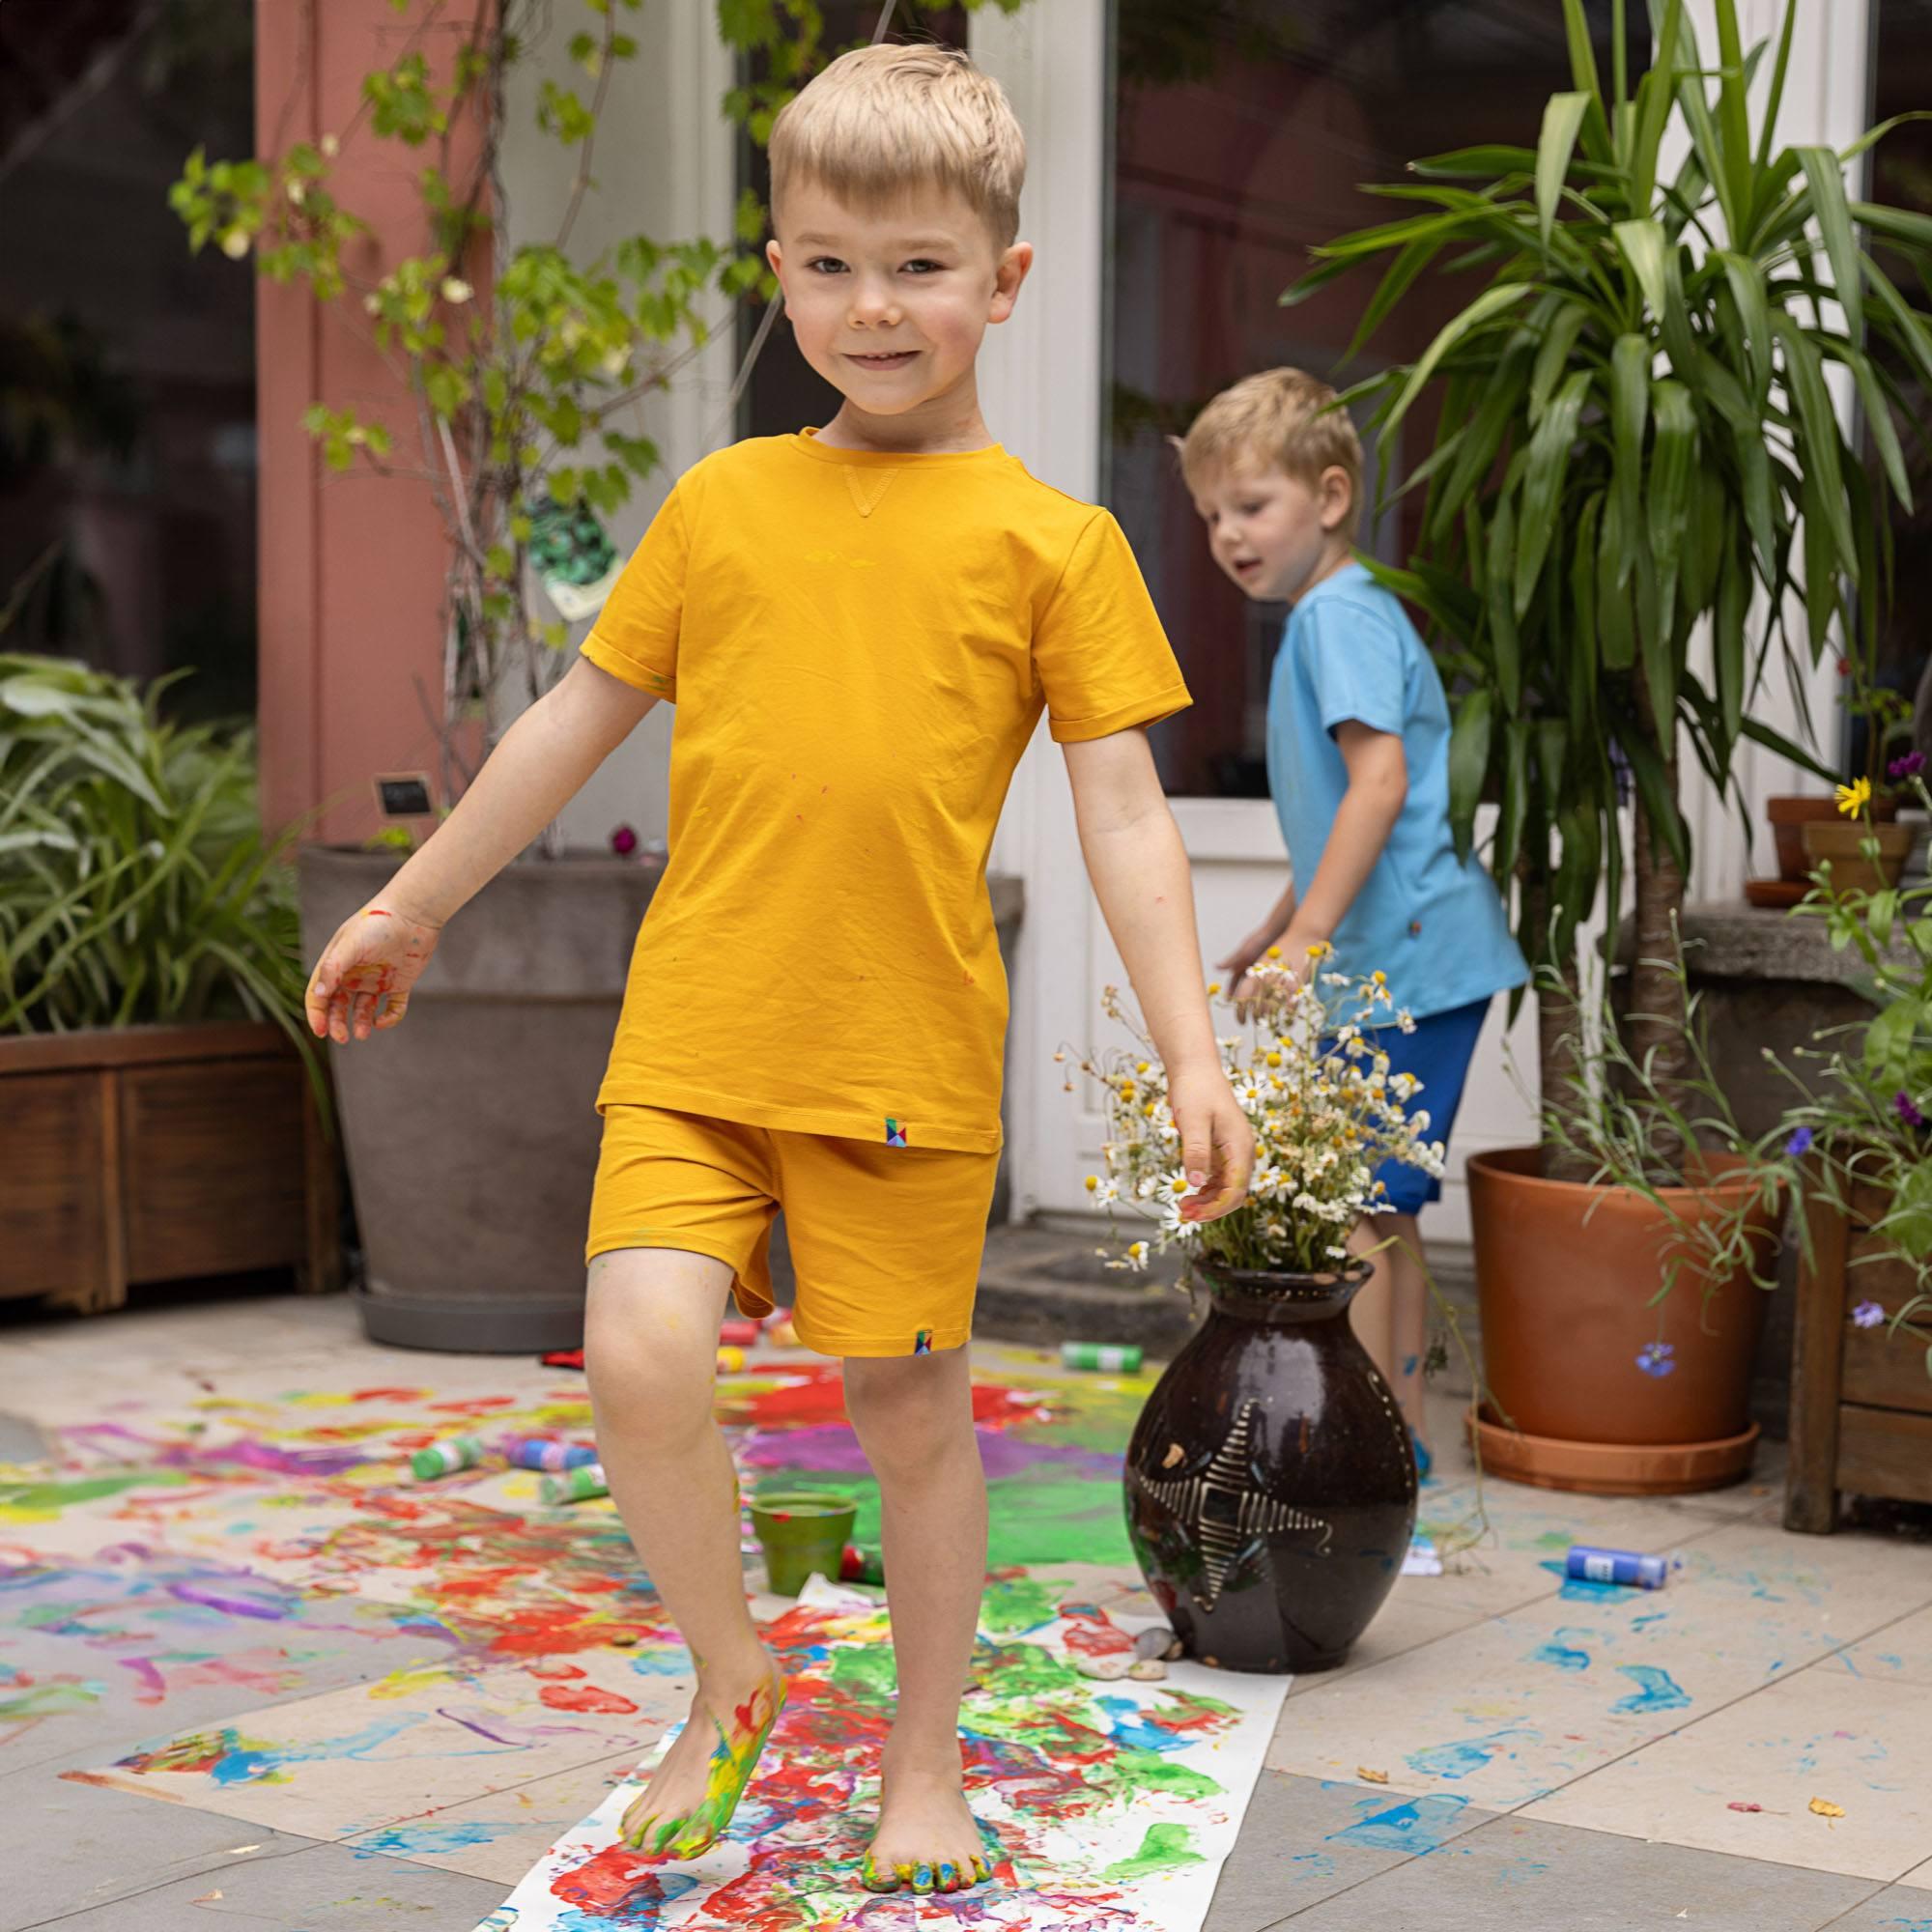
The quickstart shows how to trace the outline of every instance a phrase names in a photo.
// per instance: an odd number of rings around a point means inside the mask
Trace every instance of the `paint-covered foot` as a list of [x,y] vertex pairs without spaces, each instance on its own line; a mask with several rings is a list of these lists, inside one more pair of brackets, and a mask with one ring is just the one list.
[[646,1789],[627,1809],[619,1831],[621,1843],[648,1855],[683,1860],[698,1857],[724,1834],[753,1775],[787,1694],[784,1677],[777,1662],[766,1653],[766,1673],[709,1691],[701,1687],[683,1730],[652,1776]]
[[967,1806],[957,1773],[888,1770],[882,1798],[880,1821],[861,1873],[861,1882],[869,1891],[954,1892],[987,1880],[991,1875],[979,1828]]

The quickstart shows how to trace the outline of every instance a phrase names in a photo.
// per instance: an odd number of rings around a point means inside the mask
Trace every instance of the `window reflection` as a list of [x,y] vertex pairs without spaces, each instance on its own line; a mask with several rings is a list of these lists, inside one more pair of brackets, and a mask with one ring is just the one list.
[[[1357,184],[1402,180],[1408,159],[1488,140],[1534,145],[1548,95],[1572,86],[1560,5],[1541,0],[1116,0],[1113,25],[1114,95],[1106,497],[1132,540],[1196,701],[1154,734],[1156,756],[1172,794],[1264,797],[1264,729],[1267,676],[1286,608],[1249,603],[1213,566],[1168,443],[1215,391],[1247,373],[1286,362],[1345,383],[1418,355],[1462,297],[1453,280],[1424,284],[1346,373],[1336,367],[1376,282],[1372,272],[1343,282],[1293,310],[1279,307],[1279,293],[1309,268],[1308,247],[1346,230],[1393,217],[1389,203],[1360,193]],[[1363,519],[1363,547],[1394,558],[1408,538],[1397,519]],[[1587,0],[1602,71],[1610,72],[1610,0]],[[1643,7],[1629,6],[1632,78],[1649,63]],[[1415,413],[1404,428],[1409,447],[1426,448],[1435,425]]]

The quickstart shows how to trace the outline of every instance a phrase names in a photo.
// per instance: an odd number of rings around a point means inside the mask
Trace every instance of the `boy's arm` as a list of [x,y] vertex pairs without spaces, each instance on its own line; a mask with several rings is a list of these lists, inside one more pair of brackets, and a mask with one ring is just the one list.
[[1164,796],[1143,728],[1130,728],[1104,737],[1063,744],[1088,873],[1163,1065],[1188,1179],[1201,1192],[1182,1205],[1186,1219],[1206,1221],[1235,1210],[1244,1200],[1253,1157],[1253,1131],[1227,1084],[1202,985],[1189,867],[1182,841]]
[[344,1044],[399,1024],[448,919],[547,826],[603,760],[658,700],[581,658],[561,681],[510,727],[452,812],[379,895],[341,925],[326,947],[307,982],[305,1009],[311,1032]]
[[1406,759],[1401,736],[1347,719],[1336,726],[1334,734],[1349,773],[1349,783],[1314,875],[1294,910],[1281,942],[1287,965],[1297,972],[1303,970],[1308,946],[1328,943],[1373,870],[1405,805],[1407,792]]

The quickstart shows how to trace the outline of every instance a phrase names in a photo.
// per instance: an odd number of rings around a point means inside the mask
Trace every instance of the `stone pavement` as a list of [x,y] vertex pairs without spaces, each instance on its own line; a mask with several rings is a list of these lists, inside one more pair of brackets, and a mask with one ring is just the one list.
[[[1689,1925],[1731,1932],[1932,1932],[1932,1548],[1902,1536],[1789,1537],[1778,1528],[1777,1461],[1768,1452],[1751,1485],[1706,1497],[1637,1503],[1484,1486],[1489,1534],[1437,1577],[1406,1577],[1345,1669],[1296,1681],[1208,1923],[1210,1932],[1490,1926],[1506,1914],[1515,1932]],[[223,1602],[220,1634],[156,1638],[148,1599],[126,1592],[140,1535],[165,1537],[165,1516],[104,1546],[94,1522],[23,1509],[16,1490],[0,1527],[0,1932],[50,1925],[99,1932],[209,1932],[212,1925],[314,1932],[408,1925],[465,1932],[501,1900],[504,1889],[397,1834],[324,1835],[60,1779],[159,1739],[421,1665],[425,1642],[349,1592],[289,1626],[267,1622],[274,1603]],[[506,1375],[503,1363],[370,1350],[345,1298],[272,1297],[128,1312],[92,1322],[35,1322],[11,1310],[0,1326],[0,1405],[32,1427],[110,1434],[159,1385],[198,1387],[217,1414],[227,1390],[351,1381],[483,1388]],[[1684,1567],[1655,1595],[1565,1584],[1556,1571],[1571,1540],[1681,1552]],[[1447,1392],[1434,1416],[1442,1477],[1424,1490],[1423,1520],[1446,1544],[1478,1496]],[[51,1541],[97,1597],[51,1612],[10,1587],[10,1571]],[[156,1590],[207,1605],[190,1582],[156,1573]]]

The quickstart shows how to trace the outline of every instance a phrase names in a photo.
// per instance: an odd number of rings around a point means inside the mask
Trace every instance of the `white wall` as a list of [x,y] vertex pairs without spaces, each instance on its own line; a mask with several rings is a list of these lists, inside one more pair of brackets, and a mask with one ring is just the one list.
[[[624,29],[640,42],[638,57],[615,68],[596,138],[592,187],[574,226],[569,246],[573,260],[588,264],[625,236],[641,233],[661,242],[730,238],[735,198],[733,134],[720,104],[732,80],[731,63],[715,31],[711,7],[700,0],[667,0],[622,15]],[[704,309],[721,327],[704,351],[682,370],[669,393],[655,393],[629,409],[625,432],[654,439],[666,465],[607,526],[621,554],[629,555],[677,475],[731,435],[723,413],[735,367],[728,305],[714,293]],[[594,86],[567,54],[571,10],[560,9],[545,43],[512,71],[502,169],[510,201],[502,230],[508,243],[554,240],[574,179],[574,156],[535,127],[535,108],[542,80],[573,86],[587,103]],[[671,709],[658,706],[561,814],[567,844],[602,848],[614,826],[628,822],[646,840],[666,835]],[[574,627],[573,643],[588,629]]]

